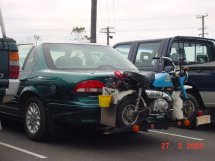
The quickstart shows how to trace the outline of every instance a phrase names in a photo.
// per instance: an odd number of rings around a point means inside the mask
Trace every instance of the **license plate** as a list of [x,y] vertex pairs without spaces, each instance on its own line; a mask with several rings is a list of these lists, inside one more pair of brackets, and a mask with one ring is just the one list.
[[205,116],[196,117],[196,125],[199,126],[200,125],[207,124],[211,123],[211,116],[209,115],[203,115]]

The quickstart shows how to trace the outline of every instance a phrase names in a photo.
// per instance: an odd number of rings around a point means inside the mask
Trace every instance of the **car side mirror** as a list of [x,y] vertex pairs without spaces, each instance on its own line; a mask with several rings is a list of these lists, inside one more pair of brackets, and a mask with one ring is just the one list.
[[165,60],[164,63],[164,71],[170,72],[172,68],[172,65],[170,61]]
[[169,72],[171,72],[173,67],[170,65],[166,66],[165,64],[164,69],[164,71]]

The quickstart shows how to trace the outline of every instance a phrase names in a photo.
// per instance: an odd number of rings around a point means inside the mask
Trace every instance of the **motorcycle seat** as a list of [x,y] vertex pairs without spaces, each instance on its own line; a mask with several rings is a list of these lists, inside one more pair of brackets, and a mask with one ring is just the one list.
[[129,76],[136,80],[137,82],[141,84],[141,86],[145,87],[149,87],[152,83],[155,78],[155,72],[142,72],[138,73],[134,72],[126,72]]

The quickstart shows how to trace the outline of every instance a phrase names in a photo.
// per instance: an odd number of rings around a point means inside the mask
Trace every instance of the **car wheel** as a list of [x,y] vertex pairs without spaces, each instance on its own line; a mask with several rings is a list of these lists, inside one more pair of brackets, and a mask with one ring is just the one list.
[[122,102],[118,105],[117,109],[116,118],[117,126],[122,127],[126,127],[131,126],[135,124],[139,124],[140,120],[140,119],[139,115],[134,113],[136,104],[136,98],[131,96],[129,96],[127,97],[121,101]]
[[28,98],[25,104],[24,121],[24,125],[27,136],[32,140],[39,141],[44,141],[46,138],[48,133],[47,129],[47,124],[45,112],[44,106],[41,100],[37,97],[33,97],[35,96]]
[[197,112],[199,108],[199,102],[197,101],[197,97],[196,95],[192,93],[188,93],[188,99],[189,97],[188,101],[183,103],[183,113],[186,120],[187,118],[190,122],[190,126],[187,128],[195,128],[196,126],[196,120]]

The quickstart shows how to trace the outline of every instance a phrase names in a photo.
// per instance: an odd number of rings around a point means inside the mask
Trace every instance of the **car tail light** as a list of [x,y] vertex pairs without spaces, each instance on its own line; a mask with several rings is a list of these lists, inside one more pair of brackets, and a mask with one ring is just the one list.
[[103,87],[106,85],[104,83],[97,80],[88,80],[86,81],[85,81],[78,83],[74,89],[74,92],[87,92],[85,93],[90,92],[101,92]]
[[150,129],[155,129],[155,124],[150,124]]
[[19,56],[18,52],[9,52],[9,78],[12,79],[18,79],[19,77]]

